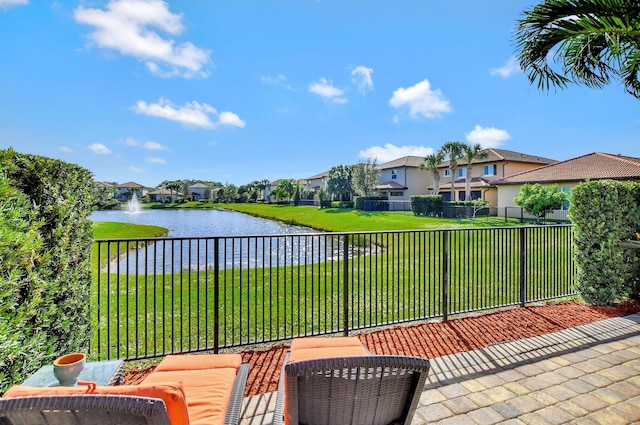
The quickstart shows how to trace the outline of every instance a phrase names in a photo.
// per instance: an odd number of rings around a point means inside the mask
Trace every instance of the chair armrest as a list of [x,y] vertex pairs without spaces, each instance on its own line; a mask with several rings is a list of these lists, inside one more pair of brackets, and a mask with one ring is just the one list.
[[225,417],[224,424],[227,425],[235,425],[239,424],[241,416],[245,390],[249,372],[249,363],[243,362],[239,368],[234,382]]
[[284,425],[284,418],[285,396],[285,366],[288,362],[290,356],[290,352],[291,351],[287,350],[284,360],[280,375],[278,384],[276,400],[273,420],[272,425]]

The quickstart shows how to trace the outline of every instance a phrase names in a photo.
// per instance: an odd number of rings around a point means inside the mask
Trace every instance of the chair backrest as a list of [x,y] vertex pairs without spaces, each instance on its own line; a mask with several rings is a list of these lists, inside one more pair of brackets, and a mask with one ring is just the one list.
[[8,398],[0,399],[0,424],[25,425],[69,424],[78,425],[83,424],[92,425],[114,424],[155,425],[171,425],[169,420],[164,402],[160,399],[141,397],[105,395],[69,395],[65,396],[36,396]]
[[428,359],[403,356],[372,356],[326,358],[290,363],[285,366],[286,412],[288,424],[369,424],[373,425],[410,424],[427,377],[430,364]]

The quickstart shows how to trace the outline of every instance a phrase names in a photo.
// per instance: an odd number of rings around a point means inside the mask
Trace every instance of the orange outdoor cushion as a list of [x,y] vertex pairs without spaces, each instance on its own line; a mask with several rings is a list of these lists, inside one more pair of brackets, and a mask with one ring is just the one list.
[[149,375],[144,379],[143,384],[160,384],[166,382],[180,381],[183,385],[191,425],[204,424],[223,424],[237,372],[236,367],[219,367],[207,369],[185,370],[172,370],[175,362],[182,359],[204,357],[208,356],[194,355],[196,356],[183,356],[179,359],[174,358],[165,363],[166,359]]
[[240,366],[242,362],[242,358],[240,354],[206,354],[202,355],[169,355],[164,358],[153,372],[164,371],[191,370],[198,370],[220,368],[233,368],[237,370]]
[[103,395],[114,395],[146,397],[162,399],[165,404],[170,421],[172,425],[188,425],[190,421],[187,405],[185,401],[185,391],[181,382],[172,382],[174,383],[127,385],[117,386],[85,386],[81,385],[70,387],[34,387],[17,385],[10,388],[2,397],[12,397],[43,396],[68,395],[84,395],[88,394]]
[[294,362],[321,358],[340,357],[365,356],[369,354],[364,346],[358,347],[340,347],[320,348],[298,349],[290,351],[289,363]]
[[307,337],[305,338],[295,338],[292,342],[291,347],[291,351],[299,349],[319,348],[340,347],[362,347],[363,345],[358,337]]

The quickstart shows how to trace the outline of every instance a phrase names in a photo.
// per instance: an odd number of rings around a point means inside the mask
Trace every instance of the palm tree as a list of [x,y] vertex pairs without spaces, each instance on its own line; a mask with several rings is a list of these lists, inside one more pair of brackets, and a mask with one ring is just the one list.
[[463,157],[467,164],[467,168],[465,184],[465,200],[469,202],[471,195],[471,191],[472,169],[471,165],[473,161],[487,158],[488,152],[482,148],[482,146],[478,143],[472,145],[465,145]]
[[427,155],[424,159],[424,163],[419,166],[419,169],[424,171],[431,172],[434,180],[434,187],[433,192],[436,196],[439,192],[440,178],[439,170],[438,166],[445,160],[445,154],[441,150],[433,154]]
[[[530,83],[536,82],[540,89],[547,90],[553,87],[565,88],[569,83],[584,85],[593,88],[603,88],[612,78],[620,78],[627,92],[640,100],[640,3],[636,0],[543,0],[540,4],[523,12],[523,17],[519,19],[515,35],[520,66],[527,74]],[[553,60],[562,68],[562,72],[553,71],[549,64],[549,55],[553,52]]]
[[462,158],[465,148],[466,144],[462,142],[456,141],[450,141],[443,144],[439,151],[442,154],[449,159],[449,167],[451,171],[451,197],[450,201],[455,203],[455,191],[454,184],[457,174],[457,161]]

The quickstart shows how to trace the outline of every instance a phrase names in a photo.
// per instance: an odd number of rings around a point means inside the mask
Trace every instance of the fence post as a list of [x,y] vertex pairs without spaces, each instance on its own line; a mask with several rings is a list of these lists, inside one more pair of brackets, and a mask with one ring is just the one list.
[[519,263],[520,274],[519,278],[520,288],[519,290],[520,294],[520,306],[525,307],[526,276],[526,256],[527,252],[526,247],[526,227],[521,227],[519,233],[520,233],[519,242],[519,258]]
[[442,303],[443,321],[448,320],[448,286],[449,282],[448,269],[449,258],[448,241],[449,230],[443,230],[442,247]]
[[343,241],[343,317],[343,328],[344,336],[349,336],[349,268],[349,234],[345,234]]
[[220,238],[214,238],[214,307],[214,334],[213,349],[214,353],[218,353],[219,349],[219,336],[220,332],[219,325],[220,297],[219,267],[219,248]]

